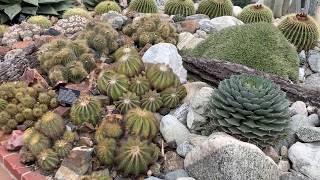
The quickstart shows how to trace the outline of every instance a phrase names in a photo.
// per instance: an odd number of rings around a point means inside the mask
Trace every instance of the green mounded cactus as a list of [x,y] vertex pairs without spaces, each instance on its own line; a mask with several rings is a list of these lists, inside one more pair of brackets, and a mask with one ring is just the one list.
[[49,104],[52,98],[51,97],[48,93],[44,92],[40,92],[42,93],[39,93],[38,98],[38,102],[42,103],[43,104]]
[[10,115],[14,115],[18,112],[17,107],[17,105],[12,103],[9,103],[6,107],[5,111],[9,113]]
[[41,153],[37,155],[37,162],[39,166],[42,170],[49,171],[51,171],[59,167],[60,160],[57,153],[55,152],[51,149],[46,149],[41,152]]
[[121,47],[115,51],[113,55],[114,59],[120,59],[122,56],[127,55],[139,56],[139,52],[136,49],[136,48],[129,46],[123,46]]
[[65,130],[65,124],[63,118],[59,115],[53,112],[50,112],[50,111],[46,113],[38,120],[39,125],[36,127],[38,128],[40,132],[53,139],[57,139],[62,136]]
[[9,119],[9,121],[8,121],[6,126],[11,129],[15,129],[18,124],[16,120],[14,119]]
[[0,25],[0,38],[4,37],[3,36],[8,30],[9,29],[7,25]]
[[76,139],[77,138],[77,134],[74,132],[66,130],[62,137],[62,141],[63,140],[69,143],[73,143]]
[[273,13],[271,9],[264,5],[260,4],[253,4],[246,6],[243,10],[239,15],[238,17],[242,22],[247,23],[266,22],[271,23],[273,19]]
[[33,109],[27,108],[25,108],[22,112],[23,115],[26,120],[34,120],[35,118],[33,114]]
[[129,87],[129,79],[124,75],[115,73],[107,70],[108,71],[102,71],[99,76],[97,82],[97,86],[99,90],[100,91],[106,95],[110,97],[115,101],[119,99],[123,94],[123,93],[127,92],[127,91]]
[[164,64],[154,64],[150,66],[152,67],[148,67],[146,72],[146,76],[150,83],[153,88],[160,91],[165,89],[173,85],[175,79],[175,75],[170,67]]
[[52,22],[46,17],[41,15],[37,16],[32,16],[29,18],[28,18],[27,22],[31,24],[34,24],[40,26],[40,27],[48,29],[49,28],[52,26]]
[[97,15],[101,15],[105,13],[108,13],[110,11],[115,11],[119,13],[121,12],[121,8],[116,2],[112,1],[103,1],[101,2],[96,6],[94,10]]
[[69,63],[66,66],[68,79],[72,82],[75,83],[79,83],[85,79],[88,75],[88,73],[85,69],[82,63],[83,62],[77,61],[73,61]]
[[157,13],[157,8],[156,1],[154,0],[132,0],[129,5],[129,10],[132,11],[138,12],[141,13]]
[[131,109],[136,108],[140,106],[140,98],[134,93],[129,92],[124,94],[119,98],[119,100],[113,103],[117,106],[116,107],[118,111],[119,109],[120,113],[124,114],[130,110]]
[[165,14],[172,15],[181,15],[185,17],[185,16],[189,16],[195,14],[195,9],[194,4],[192,0],[167,0],[165,4]]
[[90,11],[94,10],[94,8],[101,2],[106,0],[82,0],[82,2],[89,11],[90,9]]
[[4,110],[7,106],[8,104],[9,103],[5,100],[0,98],[0,111]]
[[39,155],[40,152],[50,147],[51,145],[50,139],[41,133],[40,133],[36,131],[36,132],[30,135],[32,137],[26,137],[25,140],[28,143],[26,144],[31,153],[36,156]]
[[121,73],[119,74],[124,74],[129,77],[132,77],[137,75],[143,70],[144,66],[144,65],[140,57],[135,55],[133,55],[127,54],[129,55],[124,55],[122,56],[118,59],[116,59],[116,63],[115,68],[116,72]]
[[172,88],[168,88],[161,92],[161,97],[163,102],[163,106],[169,108],[173,108],[178,107],[176,106],[180,103],[180,99],[181,99],[178,92],[177,88],[176,88],[170,87]]
[[72,146],[68,141],[64,140],[57,140],[54,144],[53,148],[56,153],[57,153],[60,158],[64,158],[65,157],[69,154],[72,149]]
[[130,80],[130,84],[129,89],[130,91],[135,93],[139,96],[143,95],[150,90],[150,84],[146,77],[141,75],[139,75],[135,77]]
[[121,145],[118,155],[117,155],[115,160],[118,164],[118,169],[119,169],[124,172],[125,176],[131,174],[136,176],[147,171],[148,170],[148,166],[155,160],[155,156],[154,155],[157,150],[154,145],[150,144],[146,141],[142,141],[138,139],[134,138],[129,138],[128,140]]
[[135,108],[137,109],[132,109],[127,113],[125,117],[126,121],[126,128],[129,134],[140,137],[144,139],[151,139],[155,137],[158,131],[159,124],[155,117],[153,113],[149,111],[140,109],[141,108]]
[[142,108],[149,111],[154,112],[158,111],[162,106],[163,104],[162,99],[160,95],[160,94],[155,91],[150,91],[148,92],[142,96],[141,101],[141,108]]
[[298,52],[302,51],[303,50],[307,51],[315,47],[319,38],[319,30],[317,24],[314,19],[310,16],[306,14],[290,14],[285,17],[280,23],[278,27],[282,32],[287,39],[296,47]]
[[74,124],[79,125],[80,125],[85,122],[91,123],[94,125],[98,124],[101,118],[102,109],[100,101],[93,96],[82,95],[74,102],[71,108],[70,114],[71,120]]
[[34,134],[35,135],[36,133],[40,133],[33,127],[31,128],[29,128],[24,131],[23,138],[23,142],[25,145],[29,144],[30,141]]
[[67,76],[67,72],[65,67],[61,65],[57,65],[55,66],[49,70],[48,74],[48,78],[49,78],[51,84],[54,85],[61,81],[64,82],[62,81],[67,81],[68,77]]
[[[40,118],[43,114],[43,112],[41,108],[34,108],[33,111],[33,116],[37,118]],[[22,117],[25,117],[22,115],[21,113]]]
[[105,139],[102,141],[98,143],[97,148],[97,156],[99,160],[100,163],[104,165],[111,165],[113,163],[115,154],[116,147],[117,147],[115,139],[109,138],[111,139]]
[[177,87],[177,92],[181,101],[182,100],[187,96],[187,91],[185,87],[186,86],[181,85]]
[[243,74],[241,75],[233,76],[229,79],[220,82],[218,89],[213,93],[212,98],[207,109],[207,115],[210,119],[208,128],[213,128],[217,130],[222,131],[235,136],[242,140],[247,141],[261,147],[272,145],[286,134],[286,130],[290,119],[289,116],[289,102],[286,98],[286,94],[282,91],[279,86],[264,78],[251,75]]
[[101,142],[102,141],[106,138],[120,138],[123,134],[124,133],[123,128],[121,124],[121,118],[119,118],[114,114],[107,114],[103,120],[101,124],[98,128],[95,135],[95,138],[97,142]]
[[231,1],[232,0],[204,0],[200,2],[198,9],[198,13],[207,15],[211,18],[213,18],[223,16],[232,16],[233,12],[233,5]]
[[76,8],[71,8],[65,11],[63,15],[63,18],[66,19],[72,16],[77,16],[84,17],[88,19],[90,19],[92,16],[91,17],[90,12],[85,9],[78,7],[74,7]]
[[86,54],[82,54],[79,58],[79,60],[83,65],[83,66],[87,72],[90,72],[96,68],[96,63],[94,57],[94,55],[89,53],[84,53]]

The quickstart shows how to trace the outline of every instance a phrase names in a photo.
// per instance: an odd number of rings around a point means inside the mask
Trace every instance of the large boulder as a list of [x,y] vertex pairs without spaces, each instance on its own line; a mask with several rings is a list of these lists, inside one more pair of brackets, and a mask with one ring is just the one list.
[[303,127],[299,129],[296,133],[296,134],[300,141],[305,142],[320,142],[320,127],[310,127],[306,126],[308,127]]
[[233,179],[242,180],[274,180],[279,179],[280,173],[276,164],[260,150],[257,146],[240,141],[224,133],[214,133],[205,141],[200,145],[196,147],[190,152],[187,155],[184,162],[185,167],[191,177],[193,177],[198,180],[207,180],[211,179],[228,180],[235,180]]

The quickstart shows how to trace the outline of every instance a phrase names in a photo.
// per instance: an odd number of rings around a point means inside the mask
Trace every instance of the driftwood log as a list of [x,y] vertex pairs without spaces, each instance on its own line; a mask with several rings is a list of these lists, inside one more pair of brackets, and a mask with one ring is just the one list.
[[242,73],[253,74],[265,77],[270,79],[279,85],[283,91],[287,93],[287,97],[293,102],[298,101],[302,101],[310,105],[320,108],[320,91],[308,89],[305,88],[288,80],[283,79],[278,76],[271,74],[255,70],[246,66],[225,61],[218,60],[214,59],[196,58],[187,56],[183,56],[183,65],[191,76],[201,80],[215,87],[218,86],[220,81],[230,78],[231,75],[242,74]]

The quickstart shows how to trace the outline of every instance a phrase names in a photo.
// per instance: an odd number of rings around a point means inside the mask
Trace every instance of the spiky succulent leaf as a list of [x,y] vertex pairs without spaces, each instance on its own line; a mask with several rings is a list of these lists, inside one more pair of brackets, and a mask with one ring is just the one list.
[[8,104],[9,103],[5,100],[0,98],[0,111],[4,110],[7,106]]
[[116,59],[116,63],[115,68],[117,73],[123,74],[129,77],[132,77],[137,75],[141,72],[144,67],[144,65],[140,57],[138,56],[127,54],[129,55],[124,55],[122,56],[118,59]]
[[121,47],[114,52],[113,56],[115,59],[119,59],[123,56],[126,55],[130,55],[139,56],[139,54],[137,50],[136,49],[136,48],[129,46],[123,46]]
[[101,124],[98,128],[95,135],[95,138],[97,142],[101,142],[102,141],[106,138],[118,138],[122,136],[124,131],[123,130],[121,123],[121,119],[120,119],[114,114],[110,114],[106,115]]

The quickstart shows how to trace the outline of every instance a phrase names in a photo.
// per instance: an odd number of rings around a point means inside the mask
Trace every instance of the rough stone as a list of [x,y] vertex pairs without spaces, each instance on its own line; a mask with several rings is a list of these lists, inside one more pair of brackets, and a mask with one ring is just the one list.
[[293,115],[299,114],[307,116],[308,114],[307,108],[305,103],[301,101],[297,101],[295,102],[291,105],[289,109]]
[[206,39],[208,36],[206,32],[201,30],[197,30],[195,34],[194,35],[195,37],[200,38]]
[[183,67],[182,62],[182,58],[179,54],[175,45],[168,43],[161,43],[154,45],[147,50],[143,56],[142,59],[144,63],[153,63],[151,64],[157,63],[161,63],[169,65],[172,69],[175,74],[180,78],[181,83],[185,83],[186,81],[187,76],[187,72],[185,68]]
[[197,29],[198,30],[199,28],[199,24],[197,20],[185,20],[183,21],[177,22],[177,31],[180,32],[186,32],[195,33]]
[[292,163],[292,165],[293,169],[310,178],[316,180],[316,179],[320,179],[320,144],[319,142],[315,143],[304,143],[298,142],[296,143],[290,147],[289,152],[289,158]]
[[290,172],[282,173],[281,178],[280,176],[280,180],[311,180],[311,179],[307,177],[300,173],[293,170],[290,170]]
[[230,179],[245,180],[274,180],[279,178],[280,174],[279,170],[276,164],[268,157],[256,146],[248,143],[242,142],[224,133],[214,133],[204,142],[199,146],[195,147],[192,151],[188,153],[184,161],[185,167],[191,177],[199,180],[218,179],[225,179],[232,180]]
[[68,157],[63,160],[62,165],[63,166],[75,172],[80,175],[84,175],[90,168],[93,165],[91,164],[93,148],[91,148],[84,146],[79,146],[81,147],[77,147],[73,148]]
[[184,19],[189,20],[197,20],[198,22],[203,19],[210,19],[208,15],[200,14],[196,14],[188,16]]
[[304,68],[300,67],[299,68],[299,80],[300,82],[304,82],[305,80],[306,73]]
[[175,180],[182,177],[189,177],[188,173],[184,170],[183,169],[179,169],[174,171],[173,171],[166,174],[165,176],[165,180]]
[[280,157],[276,150],[271,146],[267,146],[267,147],[263,149],[263,152],[268,156],[275,162],[278,163],[280,159]]
[[219,31],[225,28],[235,26],[244,24],[243,22],[236,18],[232,16],[220,16],[222,17],[217,17],[210,20],[210,23],[214,26],[217,31]]
[[320,126],[320,124],[319,115],[317,114],[312,114],[308,116],[307,120],[309,125],[312,126]]
[[180,33],[179,36],[177,47],[180,50],[192,49],[196,47],[196,46],[205,39],[202,38],[198,38],[194,36],[194,35],[189,32],[182,32],[184,33]]
[[19,130],[13,130],[11,134],[5,145],[5,148],[10,151],[15,151],[20,149],[23,145],[23,131]]
[[162,180],[162,179],[152,176],[149,177],[144,179],[145,180]]
[[181,177],[179,178],[175,179],[177,180],[196,180],[194,178],[190,177]]
[[182,143],[183,144],[178,145],[176,150],[177,154],[178,154],[182,157],[184,157],[192,150],[194,146],[188,142],[186,141]]
[[236,17],[242,12],[242,8],[238,6],[233,6],[233,16]]
[[212,33],[216,32],[218,31],[214,25],[213,25],[209,19],[201,19],[199,22],[200,30],[204,31],[209,34]]
[[306,88],[313,90],[320,90],[320,83],[317,82],[320,82],[320,73],[316,73],[314,74],[310,74],[312,75],[308,76],[304,82],[303,86]]
[[125,25],[128,19],[126,16],[124,16],[119,13],[114,11],[109,11],[111,12],[106,13],[102,15],[101,15],[100,19],[102,22],[106,22],[112,25],[113,28],[117,29],[121,29],[123,25]]
[[306,126],[308,127],[301,127],[296,133],[297,136],[300,141],[305,142],[316,142],[320,141],[320,127],[310,127]]
[[202,115],[196,112],[195,111],[194,109],[190,107],[187,115],[187,127],[191,130],[196,130],[200,128],[201,126],[202,125],[207,122],[205,117]]
[[186,124],[187,122],[187,116],[190,105],[189,103],[184,103],[177,108],[171,111],[170,114],[176,117],[181,123]]
[[205,113],[207,107],[212,95],[213,95],[214,89],[210,87],[204,87],[194,94],[194,95],[191,99],[191,100],[190,104],[194,111],[202,115]]
[[310,50],[308,60],[309,65],[312,71],[318,73],[320,72],[320,52],[316,50]]
[[203,142],[207,140],[209,138],[206,136],[204,136],[196,134],[190,134],[189,137],[189,143],[190,141],[191,145],[196,146],[200,146]]
[[178,145],[189,139],[189,135],[190,133],[188,129],[174,116],[170,115],[166,115],[161,119],[160,126],[160,131],[166,142],[176,142],[177,146]]
[[183,157],[182,159],[176,152],[172,151],[169,151],[165,153],[165,160],[163,168],[164,168],[164,172],[167,173],[175,170],[182,169],[183,169],[184,163]]
[[279,161],[278,166],[281,172],[288,172],[290,168],[290,164],[289,161],[285,160],[280,160],[280,163]]
[[60,167],[57,171],[55,175],[55,179],[58,180],[79,180],[81,175],[78,174],[74,171],[64,166],[60,166]]
[[288,148],[286,146],[282,146],[280,150],[280,154],[282,159],[288,159]]
[[202,88],[205,87],[211,87],[208,84],[200,81],[196,81],[198,82],[193,82],[184,84],[185,89],[186,87],[187,95],[184,100],[184,103],[190,103],[191,101],[191,99],[195,94],[196,93]]

